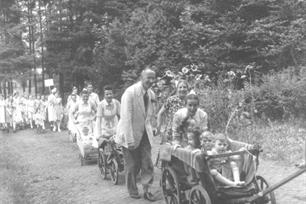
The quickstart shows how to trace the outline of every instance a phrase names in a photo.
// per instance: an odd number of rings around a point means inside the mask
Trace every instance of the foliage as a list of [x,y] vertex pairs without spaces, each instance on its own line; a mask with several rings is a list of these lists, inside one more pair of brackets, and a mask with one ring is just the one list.
[[285,2],[279,1],[230,1],[226,2],[216,1],[162,1],[151,3],[145,9],[139,9],[133,12],[126,28],[126,34],[128,54],[127,67],[138,70],[148,65],[155,65],[161,73],[169,69],[175,71],[189,64],[202,64],[200,70],[209,75],[231,71],[240,72],[249,64],[254,64],[256,69],[251,74],[255,83],[258,76],[271,70],[281,70],[289,65],[297,66],[302,58],[297,59],[296,55],[301,41],[305,41],[304,35],[305,27],[304,13],[305,7],[304,2],[296,3],[292,1]]
[[263,76],[263,82],[261,86],[251,88],[250,91],[252,92],[255,102],[257,115],[263,118],[278,119],[287,119],[293,117],[299,117],[306,118],[305,110],[306,112],[306,82],[305,67],[301,67],[299,75],[294,75],[295,72],[293,68],[284,70],[284,71]]
[[[41,41],[36,45],[35,54],[37,54],[40,46],[45,46],[46,50],[45,55],[47,73],[51,76],[55,74],[61,74],[61,91],[69,91],[72,85],[83,87],[85,80],[90,80],[100,89],[106,84],[112,84],[117,88],[123,88],[134,82],[142,69],[147,66],[154,66],[159,76],[163,76],[168,70],[178,73],[182,68],[193,64],[197,66],[203,78],[208,77],[216,87],[219,81],[227,78],[227,72],[233,72],[236,76],[233,88],[240,89],[244,87],[246,81],[256,85],[262,83],[263,75],[273,70],[277,72],[290,66],[294,68],[294,73],[298,75],[300,66],[305,64],[306,42],[304,34],[306,30],[305,13],[306,2],[291,0],[287,1],[265,0],[232,0],[228,1],[212,0],[205,1],[191,0],[135,0],[131,1],[115,0],[67,0],[31,0],[32,18],[32,25],[37,30],[37,13],[42,14],[45,19],[43,33],[44,39],[39,39],[34,32],[35,40]],[[3,1],[2,3],[13,12],[11,16],[26,18],[27,14],[21,10],[14,1]],[[44,9],[37,12],[37,5],[42,2]],[[249,64],[254,68],[250,71],[244,71]],[[15,31],[19,31],[18,26],[13,27]],[[9,61],[4,61],[8,64],[13,64]],[[14,2],[8,5],[3,3]]]
[[287,163],[295,164],[300,161],[304,158],[303,150],[305,145],[305,126],[304,121],[294,120],[285,123],[279,122],[271,122],[268,124],[262,124],[254,123],[254,124],[232,132],[231,133],[230,137],[240,141],[243,141],[252,144],[260,144],[263,149],[263,157],[269,159],[279,161],[284,161]]
[[21,33],[24,28],[21,23],[21,13],[20,9],[16,3],[16,1],[12,1],[2,0],[0,3],[0,70],[2,73],[19,75],[19,74],[24,72],[31,67],[32,63],[32,56],[27,54],[25,51],[25,47],[22,41]]

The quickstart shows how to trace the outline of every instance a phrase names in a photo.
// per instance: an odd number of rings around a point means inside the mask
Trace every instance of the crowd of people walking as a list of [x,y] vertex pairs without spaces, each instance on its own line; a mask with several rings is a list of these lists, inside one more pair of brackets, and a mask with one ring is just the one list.
[[[199,107],[200,103],[199,97],[190,87],[186,80],[177,81],[175,92],[164,100],[157,99],[158,94],[152,87],[156,79],[155,71],[146,67],[141,74],[141,80],[126,89],[121,98],[121,103],[114,98],[114,93],[111,86],[105,86],[103,90],[103,100],[100,101],[97,93],[93,92],[93,87],[90,83],[78,94],[77,88],[73,86],[72,93],[68,96],[66,106],[63,106],[63,101],[56,88],[51,89],[49,96],[41,96],[21,95],[17,92],[5,98],[0,94],[0,124],[2,129],[15,131],[25,128],[32,128],[46,129],[46,123],[52,131],[62,132],[63,118],[67,117],[67,128],[71,136],[77,134],[78,124],[86,124],[91,126],[97,141],[101,138],[113,141],[122,148],[127,190],[130,197],[136,199],[141,198],[136,182],[137,175],[140,173],[144,199],[151,201],[157,200],[151,190],[154,177],[154,169],[151,152],[151,138],[157,135],[161,135],[161,143],[171,143],[174,149],[179,147],[193,151],[205,151],[209,155],[221,154],[231,151],[227,148],[235,142],[247,149],[253,146],[240,142],[236,142],[221,134],[215,135],[209,132],[208,114]],[[235,187],[243,186],[244,182],[240,181],[238,164],[240,158],[238,157],[235,162],[231,162],[232,172],[228,173],[234,175],[234,180],[220,173],[220,161],[213,161],[208,165],[215,180],[224,185]],[[190,182],[195,181],[195,175],[190,167],[179,165],[172,165],[175,170],[183,175],[183,171],[190,173],[186,179]],[[304,161],[298,166],[306,166]],[[157,102],[163,101],[163,105]]]
[[[61,132],[61,128],[64,116],[67,116],[67,127],[70,134],[76,134],[76,126],[81,123],[89,123],[93,126],[94,134],[98,140],[100,137],[108,139],[112,137],[115,142],[122,147],[125,164],[127,189],[131,198],[140,198],[136,183],[136,175],[141,172],[141,182],[143,186],[144,194],[144,198],[148,200],[154,200],[154,196],[150,189],[154,177],[150,138],[163,132],[161,142],[163,143],[174,140],[177,145],[184,145],[187,139],[177,132],[179,127],[186,118],[192,117],[199,126],[203,127],[203,131],[207,129],[207,114],[203,111],[198,109],[199,101],[195,93],[188,94],[190,88],[186,80],[182,80],[177,83],[176,92],[166,100],[164,104],[157,104],[158,96],[151,87],[155,83],[156,77],[155,72],[148,68],[141,72],[141,80],[133,85],[127,88],[123,94],[120,102],[114,98],[113,90],[111,86],[105,86],[103,90],[103,100],[100,101],[98,94],[94,93],[92,84],[88,84],[78,95],[77,87],[73,87],[71,94],[68,96],[66,106],[64,107],[59,93],[56,88],[51,89],[49,96],[36,96],[19,95],[17,92],[5,99],[0,95],[0,121],[2,128],[7,129],[12,127],[14,131],[27,127],[32,128],[37,127],[45,130],[47,123],[51,130]],[[190,99],[189,102],[186,107],[186,99]]]
[[[8,131],[11,129],[15,132],[15,131],[26,128],[32,128],[32,129],[36,127],[41,129],[45,129],[45,125],[47,121],[47,117],[48,113],[47,113],[49,101],[48,103],[48,97],[43,95],[39,95],[35,97],[31,95],[21,95],[17,92],[16,92],[6,98],[0,94],[0,123],[1,129]],[[59,107],[63,107],[58,99],[57,106]],[[55,111],[60,111],[61,108],[59,108]]]

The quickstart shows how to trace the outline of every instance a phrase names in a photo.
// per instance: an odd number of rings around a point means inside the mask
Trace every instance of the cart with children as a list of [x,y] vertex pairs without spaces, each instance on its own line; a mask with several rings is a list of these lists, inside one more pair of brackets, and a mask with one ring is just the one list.
[[[170,145],[164,145],[160,152],[160,158],[162,161],[162,173],[161,184],[164,197],[167,204],[178,203],[199,203],[203,204],[218,203],[222,204],[231,203],[276,203],[274,193],[271,192],[253,202],[252,198],[256,195],[264,190],[268,187],[268,183],[263,177],[256,174],[258,162],[259,149],[244,143],[238,142],[231,140],[226,141],[232,151],[227,151],[223,153],[216,154],[212,154],[207,151],[194,150],[189,148],[175,148]],[[214,141],[216,147],[225,141],[220,138]],[[235,167],[239,169],[238,174],[234,171]],[[233,166],[233,162],[239,163]],[[212,151],[216,151],[213,146]],[[216,166],[221,167],[218,170]],[[238,156],[239,162],[236,161]]]
[[211,137],[201,137],[202,141],[202,149],[200,150],[195,148],[179,147],[168,144],[164,144],[161,148],[159,154],[159,158],[162,162],[162,170],[161,185],[164,198],[167,204],[181,204],[185,203],[198,204],[276,204],[276,200],[274,190],[306,172],[306,165],[300,167],[301,169],[275,184],[270,186],[264,177],[257,174],[257,170],[259,163],[258,157],[261,151],[262,151],[258,145],[251,145],[233,140],[222,134]]
[[98,158],[98,145],[93,133],[93,124],[90,122],[86,123],[82,123],[76,124],[77,134],[77,145],[80,151],[79,156],[81,164],[81,166],[85,165],[88,161],[96,162]]

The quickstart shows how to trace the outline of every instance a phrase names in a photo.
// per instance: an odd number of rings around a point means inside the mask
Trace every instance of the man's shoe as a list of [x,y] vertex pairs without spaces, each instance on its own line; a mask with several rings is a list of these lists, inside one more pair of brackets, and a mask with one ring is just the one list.
[[140,199],[142,197],[138,194],[130,194],[130,197],[134,199]]
[[145,192],[144,195],[144,199],[145,199],[152,202],[156,201],[156,199],[152,193],[150,192]]

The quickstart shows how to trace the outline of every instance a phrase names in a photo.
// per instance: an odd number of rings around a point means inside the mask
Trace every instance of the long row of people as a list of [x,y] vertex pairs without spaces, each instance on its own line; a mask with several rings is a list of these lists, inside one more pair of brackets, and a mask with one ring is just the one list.
[[[125,167],[127,172],[126,178],[129,193],[132,198],[138,198],[138,191],[135,186],[134,172],[132,164],[139,162],[144,159],[146,160],[146,166],[140,166],[146,183],[144,188],[147,200],[153,200],[152,196],[147,189],[153,181],[153,164],[151,159],[151,155],[148,151],[151,147],[149,140],[153,135],[147,131],[155,129],[149,125],[156,114],[157,101],[154,94],[149,89],[152,84],[155,73],[150,70],[145,70],[142,77],[142,81],[127,89],[121,100],[122,104],[113,97],[113,90],[107,86],[104,89],[104,98],[100,103],[96,96],[92,91],[91,85],[82,91],[79,102],[74,90],[70,96],[67,105],[69,112],[69,121],[68,126],[71,133],[76,129],[75,125],[89,121],[95,121],[94,133],[97,139],[100,137],[105,138],[109,138],[115,136],[116,143],[122,146],[126,165]],[[176,94],[168,98],[161,108],[157,116],[157,121],[155,134],[163,133],[162,143],[171,141],[173,145],[179,145],[185,148],[197,149],[198,144],[195,141],[195,134],[187,134],[189,129],[193,133],[195,127],[200,127],[199,133],[204,133],[208,128],[208,117],[206,113],[199,108],[199,97],[194,93],[188,93],[190,89],[186,80],[180,80],[177,85],[177,90]],[[234,182],[227,180],[219,174],[214,172],[218,180],[233,186],[240,185],[240,179]],[[140,144],[136,147],[136,135],[137,131],[144,128],[144,133],[140,133],[138,142]],[[226,145],[222,145],[222,150],[224,150]],[[201,140],[198,135],[196,140]],[[163,118],[167,118],[166,124]],[[218,144],[222,140],[217,140]],[[130,144],[131,140],[135,143]],[[125,135],[132,133],[132,135]]]
[[[27,127],[34,128],[35,126],[45,130],[45,124],[47,120],[48,97],[44,95],[39,95],[35,97],[31,95],[21,95],[17,92],[13,93],[15,94],[10,95],[5,99],[3,95],[0,94],[0,121],[1,129],[9,131],[10,127],[15,131],[19,129],[23,129]],[[61,103],[56,103],[56,109],[58,112],[61,111]]]

